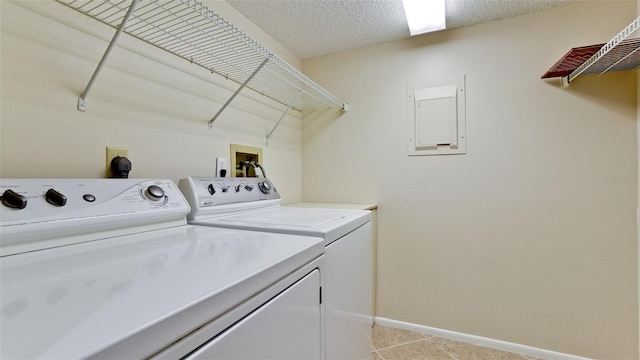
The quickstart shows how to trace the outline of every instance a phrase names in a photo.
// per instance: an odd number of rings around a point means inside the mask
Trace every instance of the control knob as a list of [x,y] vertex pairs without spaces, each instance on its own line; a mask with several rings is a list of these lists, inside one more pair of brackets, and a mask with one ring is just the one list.
[[54,205],[58,206],[62,206],[66,205],[67,200],[66,196],[50,187],[50,189],[46,192],[45,197],[46,201],[51,204]]
[[2,204],[6,206],[11,208],[24,209],[27,205],[27,198],[17,193],[10,189],[7,189],[2,195],[1,200]]
[[261,192],[267,195],[269,195],[270,191],[271,191],[272,187],[270,183],[266,181],[258,183],[258,186]]
[[163,200],[165,196],[165,192],[164,191],[160,186],[154,185],[150,185],[144,192],[145,197],[150,200],[154,201],[158,201]]
[[216,191],[214,186],[213,184],[209,184],[207,188],[208,192],[212,195],[214,195]]

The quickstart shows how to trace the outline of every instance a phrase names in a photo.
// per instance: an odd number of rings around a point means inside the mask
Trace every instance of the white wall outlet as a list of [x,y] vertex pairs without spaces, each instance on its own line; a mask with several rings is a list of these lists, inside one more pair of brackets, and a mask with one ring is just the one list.
[[225,158],[217,157],[216,160],[216,177],[226,177],[228,176],[228,172],[227,159]]

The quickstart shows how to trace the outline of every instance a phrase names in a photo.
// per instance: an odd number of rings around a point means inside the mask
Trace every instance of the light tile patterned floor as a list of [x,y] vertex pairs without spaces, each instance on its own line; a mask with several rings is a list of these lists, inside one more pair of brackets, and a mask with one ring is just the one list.
[[372,350],[372,360],[416,360],[420,359],[449,360],[540,360],[532,357],[478,346],[467,343],[454,341],[410,331],[375,325],[373,329]]

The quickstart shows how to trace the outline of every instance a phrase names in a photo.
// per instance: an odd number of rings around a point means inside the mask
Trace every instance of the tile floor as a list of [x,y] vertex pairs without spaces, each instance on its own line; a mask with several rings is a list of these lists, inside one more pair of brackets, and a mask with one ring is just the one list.
[[373,329],[372,350],[371,360],[416,360],[420,359],[447,360],[539,360],[541,359],[528,356],[482,347],[467,343],[450,340],[410,331],[381,326],[376,324]]

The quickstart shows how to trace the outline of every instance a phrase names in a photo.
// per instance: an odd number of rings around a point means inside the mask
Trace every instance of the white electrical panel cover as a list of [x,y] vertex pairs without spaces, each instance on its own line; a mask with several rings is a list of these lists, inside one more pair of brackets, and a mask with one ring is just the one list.
[[408,96],[408,131],[409,135],[408,144],[408,155],[464,154],[466,150],[465,141],[465,107],[464,76],[458,83],[424,88],[409,87]]

